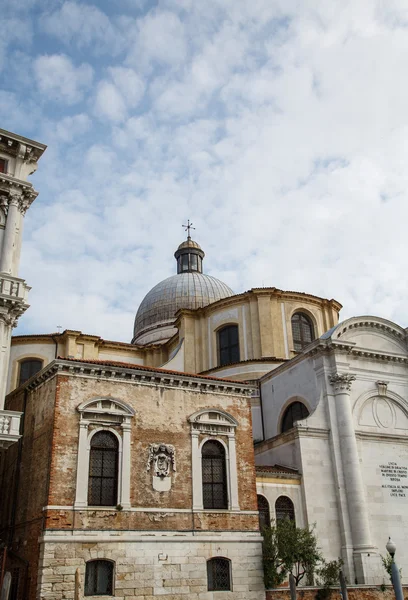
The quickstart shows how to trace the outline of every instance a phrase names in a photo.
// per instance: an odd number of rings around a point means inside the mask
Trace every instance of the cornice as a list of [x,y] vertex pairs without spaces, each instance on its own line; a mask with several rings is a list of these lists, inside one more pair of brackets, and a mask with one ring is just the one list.
[[250,398],[255,386],[246,383],[206,376],[192,375],[147,367],[135,366],[118,363],[109,363],[101,361],[88,361],[69,359],[56,359],[47,366],[23,386],[30,390],[36,388],[40,384],[56,375],[77,376],[89,378],[112,380],[154,386],[161,385],[165,387],[177,388],[204,393],[218,393],[232,395],[240,395]]
[[10,140],[18,142],[30,147],[30,146],[36,149],[41,151],[41,155],[47,147],[47,145],[41,143],[36,141],[3,129],[0,129],[0,140]]
[[393,443],[400,443],[407,444],[408,436],[399,435],[397,434],[383,433],[364,431],[355,431],[356,438],[362,440],[366,439],[374,441],[386,442]]
[[258,296],[266,296],[275,297],[281,300],[290,300],[305,301],[309,304],[313,304],[320,307],[329,305],[339,311],[343,306],[337,301],[331,298],[330,300],[302,292],[288,291],[283,290],[273,287],[268,288],[253,288],[242,293],[219,300],[201,308],[193,309],[179,309],[175,316],[176,319],[174,323],[175,327],[182,315],[188,315],[196,317],[210,314],[221,308],[232,306],[239,304],[246,300],[250,301],[254,299]]
[[348,330],[360,328],[369,329],[367,328],[376,329],[385,332],[390,335],[403,342],[406,340],[406,331],[390,321],[373,317],[366,317],[353,317],[339,324],[333,334],[334,335],[337,333],[338,338],[342,336]]

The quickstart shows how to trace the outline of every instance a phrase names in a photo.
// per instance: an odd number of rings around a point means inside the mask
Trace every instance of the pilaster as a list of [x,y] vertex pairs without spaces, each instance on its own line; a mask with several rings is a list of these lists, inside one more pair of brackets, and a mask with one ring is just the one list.
[[361,471],[350,398],[351,386],[356,377],[349,373],[334,373],[329,378],[334,391],[342,467],[353,546],[353,557],[356,579],[356,583],[376,583],[374,574],[376,569],[373,565],[379,563],[379,557],[377,551],[372,542],[363,481]]

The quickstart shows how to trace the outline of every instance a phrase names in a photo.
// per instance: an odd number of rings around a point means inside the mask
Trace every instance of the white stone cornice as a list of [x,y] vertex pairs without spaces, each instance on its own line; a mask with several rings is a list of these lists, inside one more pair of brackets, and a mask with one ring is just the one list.
[[29,389],[34,388],[42,382],[51,377],[57,372],[61,374],[80,376],[88,378],[93,378],[126,381],[143,385],[160,385],[173,388],[185,389],[202,393],[216,393],[232,395],[240,395],[250,398],[253,392],[254,386],[249,384],[196,377],[191,375],[161,371],[139,369],[130,365],[130,367],[114,365],[82,362],[65,359],[57,359],[45,367],[38,376],[30,380]]
[[329,376],[329,380],[332,385],[336,391],[350,391],[352,382],[356,379],[355,375],[346,373],[336,373]]

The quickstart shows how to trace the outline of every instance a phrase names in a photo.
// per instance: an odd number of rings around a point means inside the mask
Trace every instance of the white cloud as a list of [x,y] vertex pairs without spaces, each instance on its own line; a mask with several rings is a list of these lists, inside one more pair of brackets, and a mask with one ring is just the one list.
[[133,66],[141,66],[148,67],[152,62],[156,62],[176,67],[186,59],[187,55],[187,33],[184,25],[177,15],[173,12],[158,10],[152,10],[143,18],[138,20],[135,28],[130,29],[128,40],[129,47],[128,54],[128,62]]
[[128,106],[133,107],[137,106],[142,98],[145,90],[145,85],[141,77],[132,69],[123,67],[110,67],[108,70],[115,84],[120,91],[125,102]]
[[[33,287],[29,310],[21,322],[21,330],[54,330],[57,324],[128,341],[131,337],[133,317],[144,294],[160,280],[175,272],[173,253],[183,236],[181,225],[189,217],[196,226],[195,236],[206,252],[205,270],[229,283],[238,292],[256,285],[271,285],[336,298],[344,304],[343,317],[361,313],[376,313],[406,325],[407,261],[405,246],[408,213],[407,134],[408,85],[405,76],[408,47],[406,6],[403,0],[336,4],[277,0],[210,0],[206,3],[166,0],[140,18],[129,17],[129,9],[107,21],[122,32],[125,60],[114,52],[104,60],[98,47],[109,28],[67,20],[67,32],[62,42],[76,48],[62,73],[75,73],[63,80],[54,65],[44,64],[42,98],[60,97],[59,114],[41,114],[41,96],[25,98],[27,86],[0,95],[0,105],[9,115],[14,128],[50,144],[33,182],[41,194],[27,214],[21,273]],[[95,49],[101,54],[92,62],[98,81],[94,91],[78,77],[78,63],[89,60]],[[60,47],[56,42],[49,54],[59,57]],[[82,97],[84,102],[74,108],[65,105]]]
[[32,28],[31,23],[24,18],[18,16],[9,18],[2,17],[2,34],[0,40],[0,71],[4,68],[10,46],[15,45],[26,47],[30,45],[32,38]]
[[50,101],[63,102],[70,105],[78,102],[82,99],[84,91],[90,86],[93,78],[93,68],[88,64],[82,64],[77,67],[75,67],[69,57],[65,55],[55,55],[44,55],[37,58],[34,62],[34,70],[38,88],[40,93],[44,95],[44,99]]
[[95,105],[95,113],[102,118],[105,118],[114,122],[120,122],[126,117],[126,107],[124,99],[114,84],[107,81],[101,81],[98,85],[96,92]]
[[95,6],[67,0],[58,9],[43,15],[41,19],[41,23],[43,30],[51,36],[55,36],[60,40],[67,45],[73,44],[79,48],[88,48],[97,53],[103,53],[116,54],[120,49],[123,43],[120,33],[104,12]]

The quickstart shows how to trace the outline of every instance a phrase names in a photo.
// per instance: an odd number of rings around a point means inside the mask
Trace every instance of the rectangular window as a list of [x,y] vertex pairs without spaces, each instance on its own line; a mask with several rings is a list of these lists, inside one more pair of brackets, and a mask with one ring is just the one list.
[[0,173],[7,173],[8,168],[7,170],[8,161],[2,158],[0,158]]

